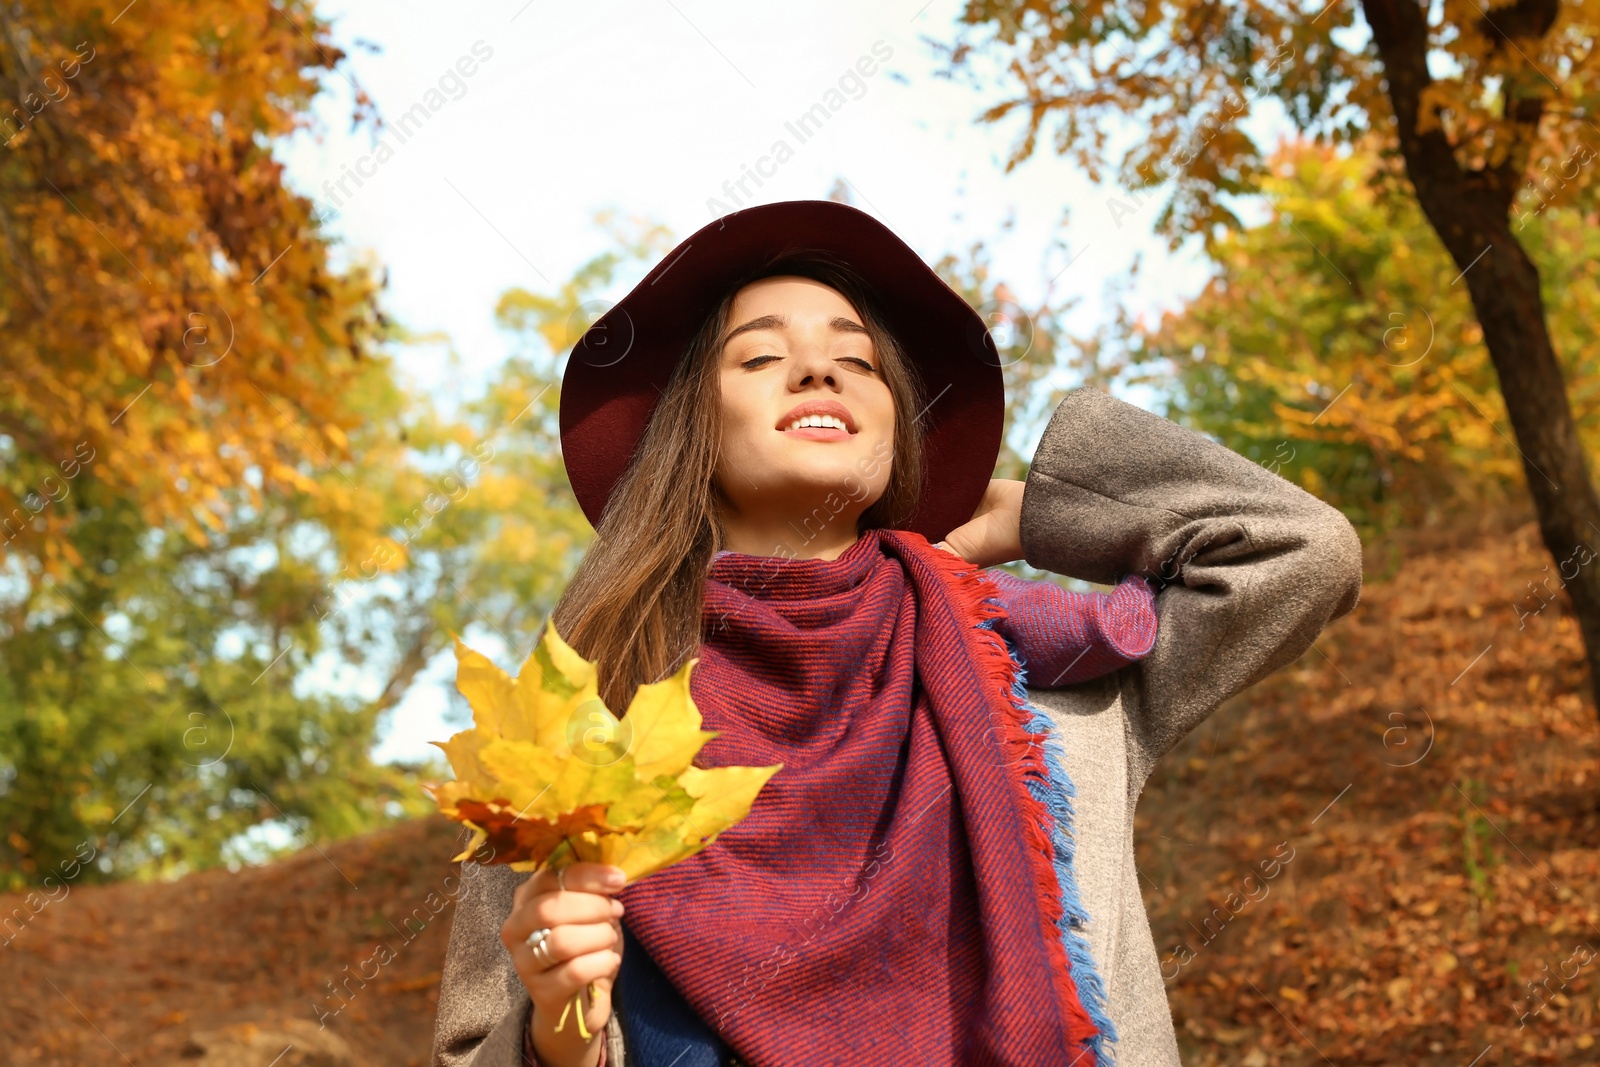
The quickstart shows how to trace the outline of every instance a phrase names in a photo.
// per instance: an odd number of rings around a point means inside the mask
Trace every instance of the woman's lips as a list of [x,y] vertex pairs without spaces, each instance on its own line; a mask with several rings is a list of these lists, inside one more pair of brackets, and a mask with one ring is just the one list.
[[853,435],[847,431],[832,427],[803,427],[781,432],[786,435],[800,437],[810,440],[827,441],[849,440]]
[[[844,437],[851,437],[859,428],[850,409],[836,400],[823,400],[819,399],[796,404],[773,428],[784,434],[799,434],[820,442],[836,442]],[[821,423],[825,426],[795,426],[795,422]],[[825,430],[823,435],[811,435],[811,430]]]

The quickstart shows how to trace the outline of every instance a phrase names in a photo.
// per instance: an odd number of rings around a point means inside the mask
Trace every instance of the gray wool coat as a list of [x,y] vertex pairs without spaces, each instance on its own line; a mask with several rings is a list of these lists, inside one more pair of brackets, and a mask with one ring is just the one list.
[[[1300,488],[1204,437],[1098,391],[1083,389],[1066,396],[1052,416],[1027,475],[1021,514],[1021,541],[1028,564],[1101,584],[1132,571],[1157,578],[1158,639],[1148,657],[1104,678],[1063,689],[1029,688],[1030,699],[1050,716],[1064,746],[1075,797],[1076,878],[1090,921],[1085,931],[1107,991],[1107,1009],[1119,1035],[1112,1052],[1121,1067],[1169,1067],[1180,1064],[1177,1041],[1135,866],[1133,812],[1154,763],[1226,699],[1300,656],[1327,623],[1355,607],[1361,586],[1361,544],[1344,516]],[[443,970],[433,1054],[434,1067],[510,1067],[519,1063],[531,1004],[498,937],[521,873],[468,864]],[[629,1063],[615,1015],[608,1029],[610,1065]]]

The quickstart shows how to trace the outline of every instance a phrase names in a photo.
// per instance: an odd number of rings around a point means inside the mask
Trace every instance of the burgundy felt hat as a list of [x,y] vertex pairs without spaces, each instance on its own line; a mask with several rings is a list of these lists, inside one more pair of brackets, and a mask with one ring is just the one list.
[[830,201],[793,201],[746,208],[709,224],[679,244],[636,287],[588,328],[572,351],[563,376],[559,418],[565,467],[585,517],[597,524],[612,490],[623,476],[670,375],[704,320],[734,284],[779,255],[797,251],[823,252],[853,268],[870,286],[877,308],[921,380],[926,407],[921,416],[924,434],[924,484],[914,516],[905,526],[935,542],[972,517],[992,475],[1003,432],[1004,390],[1000,361],[983,319],[900,239],[876,219],[853,207]]

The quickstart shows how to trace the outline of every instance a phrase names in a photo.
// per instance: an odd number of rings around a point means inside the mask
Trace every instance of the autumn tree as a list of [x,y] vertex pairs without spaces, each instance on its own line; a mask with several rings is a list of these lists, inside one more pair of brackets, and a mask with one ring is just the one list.
[[[191,533],[222,528],[226,489],[271,484],[308,488],[304,460],[324,464],[343,456],[351,421],[340,399],[381,324],[371,269],[330,267],[330,240],[313,216],[312,203],[286,186],[274,142],[310,123],[310,103],[344,58],[306,0],[109,5],[89,0],[5,0],[0,3],[0,360],[6,383],[0,394],[0,560],[19,551],[51,565],[73,563],[74,541],[58,536],[71,513],[56,500],[84,470],[155,525],[174,520]],[[365,97],[357,91],[357,119],[366,115]]]
[[[589,534],[566,483],[554,437],[554,383],[518,359],[501,369],[482,395],[444,412],[425,395],[402,387],[386,356],[373,353],[346,385],[340,404],[354,422],[344,463],[300,465],[304,485],[224,490],[221,528],[192,532],[176,521],[151,526],[134,502],[85,473],[61,499],[63,557],[93,561],[47,573],[14,554],[0,592],[0,737],[0,887],[30,884],[86,844],[97,857],[86,878],[181,872],[239,857],[245,836],[268,825],[288,847],[341,837],[426,808],[417,765],[376,765],[372,752],[385,722],[456,631],[525,655]],[[366,513],[358,526],[347,519],[357,504]]]
[[74,549],[101,561],[0,599],[0,725],[7,742],[0,756],[0,889],[34,885],[73,855],[95,859],[77,880],[182,873],[236,857],[240,836],[264,825],[276,826],[289,843],[335,838],[368,829],[416,806],[414,782],[404,767],[375,765],[370,756],[382,704],[354,696],[298,691],[293,681],[324,647],[312,609],[325,579],[302,559],[269,551],[287,532],[267,525],[286,516],[280,500],[201,546],[185,536],[142,528],[134,508],[90,484],[69,503],[88,508],[63,535]]
[[[312,101],[330,79],[349,77],[326,24],[304,0],[244,4],[191,0],[165,6],[0,0],[0,646],[0,886],[31,882],[89,840],[116,875],[180,871],[226,859],[250,831],[270,823],[298,844],[361,830],[424,801],[408,768],[375,766],[371,751],[382,724],[455,630],[497,633],[512,647],[532,639],[587,531],[567,490],[554,439],[554,382],[521,363],[506,368],[483,396],[445,410],[403,386],[386,351],[406,339],[380,311],[378,270],[336,250],[308,200],[292,191],[274,154],[283,138],[309,126]],[[371,115],[357,87],[355,121]]]
[[[1267,163],[1252,117],[1277,116],[1307,134],[1338,143],[1376,137],[1390,166],[1388,179],[1412,195],[1451,258],[1457,283],[1466,288],[1502,393],[1545,546],[1556,560],[1567,559],[1578,545],[1599,545],[1600,511],[1551,332],[1540,274],[1524,245],[1527,218],[1556,205],[1593,205],[1600,130],[1594,123],[1600,54],[1593,46],[1597,20],[1592,4],[1554,0],[1424,5],[1408,0],[1139,4],[1102,0],[1056,5],[1033,0],[968,0],[949,59],[1003,98],[982,114],[991,123],[1019,115],[1024,127],[1010,162],[1014,167],[1035,152],[1041,139],[1100,178],[1109,151],[1119,180],[1135,201],[1166,188],[1157,226],[1175,241],[1197,233],[1208,243],[1238,225],[1234,199],[1259,194]],[[1600,568],[1588,567],[1567,584],[1586,646],[1592,684],[1600,683]],[[1340,239],[1316,247],[1320,268],[1339,276],[1353,292],[1368,282]],[[1130,121],[1145,134],[1127,144]]]
[[[1126,323],[1127,335],[1110,339],[1106,370],[1156,391],[1172,415],[1332,502],[1370,536],[1400,525],[1421,525],[1502,501],[1521,490],[1519,461],[1494,426],[1503,414],[1481,330],[1464,287],[1450,285],[1449,257],[1411,197],[1381,194],[1370,181],[1381,162],[1371,153],[1296,142],[1274,152],[1260,181],[1269,216],[1215,241],[1216,274],[1197,296],[1153,322]],[[1579,212],[1554,208],[1528,220],[1529,253],[1551,285],[1548,315],[1556,333],[1571,341],[1561,353],[1586,451],[1600,449],[1600,285],[1600,227]],[[1315,245],[1337,241],[1363,283],[1356,293],[1333,273],[1317,269]],[[1522,585],[1515,575],[1507,575],[1506,590]]]

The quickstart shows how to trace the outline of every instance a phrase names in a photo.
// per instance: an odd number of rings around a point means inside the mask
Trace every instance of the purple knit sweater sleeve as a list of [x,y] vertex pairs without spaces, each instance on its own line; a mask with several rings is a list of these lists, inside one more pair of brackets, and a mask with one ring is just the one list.
[[1157,625],[1153,591],[1143,577],[1129,574],[1111,593],[1074,593],[1052,582],[1023,579],[1004,571],[991,569],[984,572],[998,586],[997,600],[1005,607],[1006,616],[996,627],[1014,646],[1027,672],[1027,685],[1038,688],[1063,687],[1099,677],[1143,658],[1154,647]]

